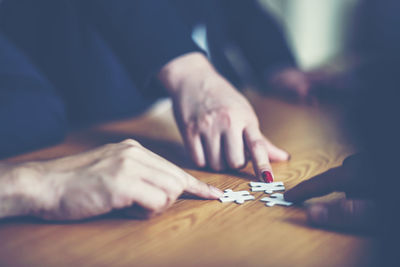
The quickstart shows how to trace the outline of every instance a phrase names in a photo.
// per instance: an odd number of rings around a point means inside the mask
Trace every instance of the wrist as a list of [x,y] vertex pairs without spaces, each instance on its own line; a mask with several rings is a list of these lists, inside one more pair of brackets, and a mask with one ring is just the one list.
[[207,75],[211,72],[215,72],[215,70],[205,55],[199,52],[191,52],[193,53],[186,54],[176,58],[166,64],[159,72],[158,77],[170,94],[172,95],[184,88],[186,88],[185,85],[187,79],[192,79],[195,77],[200,78]]

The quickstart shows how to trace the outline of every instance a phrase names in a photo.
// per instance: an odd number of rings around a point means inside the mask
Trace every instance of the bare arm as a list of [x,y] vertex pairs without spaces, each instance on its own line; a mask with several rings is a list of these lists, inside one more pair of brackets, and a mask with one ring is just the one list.
[[[143,147],[137,142],[133,140],[127,140],[116,144],[109,144],[87,152],[63,158],[41,162],[32,162],[14,165],[4,163],[0,164],[0,218],[27,215],[50,220],[79,220],[107,213],[116,209],[122,209],[130,214],[146,217],[164,212],[184,192],[208,199],[216,199],[223,194],[220,190],[198,180],[178,167]],[[145,214],[136,214],[132,207],[141,207],[140,211]]]
[[18,164],[0,163],[0,218],[15,216],[30,215],[32,214],[35,208],[41,200],[41,196],[44,190],[45,184],[38,181],[38,172],[35,171],[34,164],[29,163],[25,164]]

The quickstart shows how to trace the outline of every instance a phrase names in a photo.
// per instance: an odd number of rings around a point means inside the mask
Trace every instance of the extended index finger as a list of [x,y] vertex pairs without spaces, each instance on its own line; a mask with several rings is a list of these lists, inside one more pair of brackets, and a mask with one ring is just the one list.
[[[209,199],[216,199],[220,198],[223,194],[223,192],[217,188],[213,186],[207,184],[197,179],[182,169],[153,152],[149,150],[146,150],[148,155],[151,155],[153,163],[156,163],[158,167],[176,179],[180,180],[183,185],[183,190],[188,193],[204,198]],[[152,167],[156,169],[157,167]]]
[[341,188],[344,181],[344,171],[342,167],[338,167],[328,170],[328,171],[316,176],[297,185],[293,188],[286,192],[284,195],[285,200],[293,202],[301,202],[311,198],[325,195],[335,191]]
[[[268,151],[268,145],[266,141],[260,132],[258,128],[254,127],[249,127],[244,130],[244,137],[246,146],[250,154],[256,176],[263,182],[272,182],[273,178],[272,169],[270,163]],[[265,173],[265,177],[263,177]]]
[[183,190],[186,192],[199,197],[207,199],[217,199],[221,197],[222,197],[223,193],[222,191],[215,187],[207,184],[199,180],[188,174],[189,175],[186,175],[184,179],[186,180],[186,188]]

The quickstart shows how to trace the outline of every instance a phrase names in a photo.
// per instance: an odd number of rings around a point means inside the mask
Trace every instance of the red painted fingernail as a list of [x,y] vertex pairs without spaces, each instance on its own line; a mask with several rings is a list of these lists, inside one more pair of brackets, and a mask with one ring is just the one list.
[[263,180],[267,183],[269,183],[273,182],[273,177],[271,173],[272,172],[267,171],[263,171],[265,172],[262,172],[262,176]]

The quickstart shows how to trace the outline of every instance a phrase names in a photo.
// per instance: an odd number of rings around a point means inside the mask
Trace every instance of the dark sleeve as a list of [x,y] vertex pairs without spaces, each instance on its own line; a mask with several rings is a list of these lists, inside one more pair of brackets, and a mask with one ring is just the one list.
[[201,51],[192,41],[190,32],[186,24],[181,21],[175,9],[166,0],[121,0],[117,1],[113,0],[98,0],[89,2],[85,8],[93,22],[123,61],[134,77],[134,81],[138,87],[142,88],[146,86],[150,80],[160,69],[164,65],[171,60],[183,54],[195,51]]
[[273,17],[261,8],[256,0],[221,0],[222,7],[225,11],[231,37],[236,41],[247,59],[258,75],[262,75],[267,71],[271,71],[282,66],[295,66],[296,64],[294,57],[291,52],[285,37],[280,27]]
[[37,70],[22,53],[0,34],[0,159],[32,150],[45,146],[53,144],[62,140],[66,132],[67,122],[63,103],[59,97],[55,94],[50,84]]

